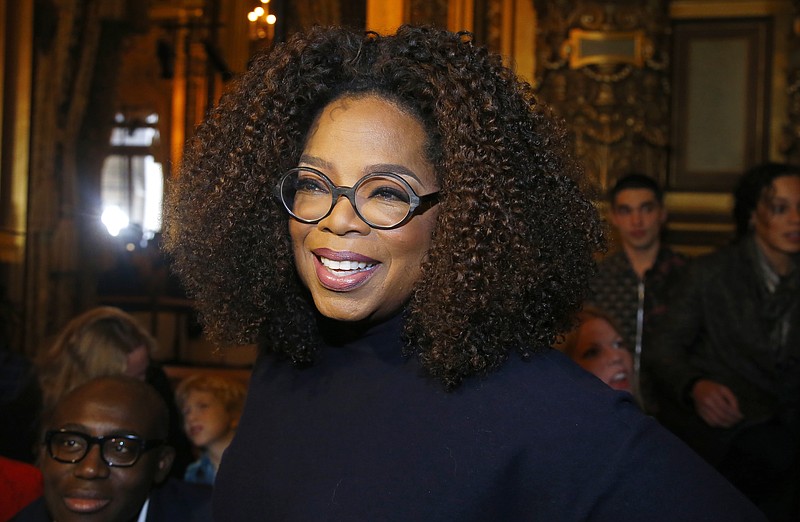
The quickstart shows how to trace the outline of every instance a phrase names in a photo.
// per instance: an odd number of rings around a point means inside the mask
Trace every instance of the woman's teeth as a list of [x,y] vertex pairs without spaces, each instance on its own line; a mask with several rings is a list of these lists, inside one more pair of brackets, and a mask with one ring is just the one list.
[[616,374],[611,378],[611,382],[616,382],[621,381],[627,378],[627,372],[620,372]]
[[338,271],[353,271],[362,270],[373,265],[364,262],[350,261],[351,260],[338,261],[320,257],[320,261],[322,265],[331,270]]

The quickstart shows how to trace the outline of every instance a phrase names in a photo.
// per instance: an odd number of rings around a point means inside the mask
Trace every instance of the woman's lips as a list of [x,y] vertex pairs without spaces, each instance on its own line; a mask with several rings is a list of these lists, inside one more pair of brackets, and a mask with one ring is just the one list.
[[314,250],[314,264],[317,277],[321,285],[325,288],[333,291],[342,292],[350,291],[364,285],[373,275],[381,263],[371,258],[352,252],[335,251],[323,248]]
[[608,385],[614,389],[628,391],[630,391],[630,382],[629,377],[627,372],[616,372],[609,380]]

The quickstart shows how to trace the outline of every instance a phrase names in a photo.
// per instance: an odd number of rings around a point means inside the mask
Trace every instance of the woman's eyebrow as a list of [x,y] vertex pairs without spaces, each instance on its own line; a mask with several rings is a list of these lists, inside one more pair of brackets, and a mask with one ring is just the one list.
[[[389,172],[400,175],[409,177],[422,184],[422,180],[411,170],[403,165],[386,163],[380,163],[367,166],[364,173],[365,175],[374,172]],[[335,170],[334,165],[330,162],[316,156],[304,154],[300,156],[299,162],[319,169],[325,171]]]
[[334,168],[333,164],[316,156],[302,154],[299,159],[299,163],[304,163],[322,170],[333,170]]
[[389,172],[400,175],[407,176],[415,180],[420,183],[422,183],[419,177],[412,171],[406,167],[401,165],[395,164],[377,164],[369,166],[369,171],[374,172]]

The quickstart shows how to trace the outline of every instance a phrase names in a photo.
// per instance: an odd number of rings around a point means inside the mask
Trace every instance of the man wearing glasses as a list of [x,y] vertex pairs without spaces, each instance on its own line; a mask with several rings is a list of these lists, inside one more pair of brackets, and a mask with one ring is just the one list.
[[44,439],[39,454],[39,463],[44,479],[44,495],[22,511],[13,520],[17,522],[47,521],[70,522],[75,521],[140,522],[210,520],[210,488],[170,479],[161,484],[167,477],[175,455],[174,449],[165,444],[168,427],[168,410],[158,393],[146,383],[129,377],[115,376],[94,379],[70,392],[58,403],[45,423]]

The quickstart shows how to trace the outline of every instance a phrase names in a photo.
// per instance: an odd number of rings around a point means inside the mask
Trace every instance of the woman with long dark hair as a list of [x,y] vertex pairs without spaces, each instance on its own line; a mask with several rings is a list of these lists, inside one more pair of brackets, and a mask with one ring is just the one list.
[[197,132],[169,196],[166,244],[212,335],[222,343],[258,342],[261,348],[236,436],[224,454],[215,484],[215,516],[221,520],[414,520],[759,519],[754,509],[696,456],[636,408],[628,394],[616,393],[550,348],[558,333],[568,329],[594,271],[593,254],[603,243],[598,213],[580,188],[581,177],[562,128],[536,100],[530,87],[469,36],[430,28],[403,27],[392,37],[335,28],[315,28],[258,57]]

